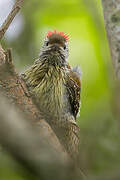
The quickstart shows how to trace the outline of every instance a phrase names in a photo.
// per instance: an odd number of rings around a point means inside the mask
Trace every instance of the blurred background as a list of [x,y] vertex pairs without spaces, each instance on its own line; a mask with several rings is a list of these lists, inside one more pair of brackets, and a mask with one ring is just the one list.
[[[110,55],[104,27],[104,23],[101,2],[100,0],[71,0],[67,1],[61,0],[46,0],[42,1],[34,0],[30,0],[25,2],[21,12],[16,17],[10,27],[2,43],[3,47],[12,47],[15,66],[18,72],[24,71],[27,67],[31,65],[38,56],[44,38],[48,30],[53,30],[55,29],[70,34],[71,37],[69,43],[70,52],[69,61],[71,65],[80,65],[82,72],[82,81],[81,104],[81,112],[78,121],[81,130],[80,133],[80,167],[84,174],[88,176],[100,176],[104,174],[109,174],[119,171],[120,165],[120,143],[119,120],[116,115],[114,104],[114,97],[115,79],[112,66],[112,62]],[[25,179],[19,171],[15,172],[15,162],[7,155],[0,154],[0,179],[3,180],[20,180]],[[14,3],[14,0],[0,0],[0,25],[3,23]]]

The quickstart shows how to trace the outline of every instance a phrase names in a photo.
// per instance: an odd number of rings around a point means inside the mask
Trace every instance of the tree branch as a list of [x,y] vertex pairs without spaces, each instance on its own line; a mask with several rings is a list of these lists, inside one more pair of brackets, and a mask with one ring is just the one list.
[[118,0],[101,0],[102,2],[104,15],[105,23],[109,45],[111,53],[114,70],[115,74],[116,74],[116,78],[117,80],[115,86],[116,84],[114,95],[113,104],[112,102],[115,115],[117,115],[118,119],[120,116],[120,1]]
[[109,45],[112,57],[113,64],[116,76],[119,81],[120,79],[120,8],[119,1],[107,0],[100,0],[102,1],[104,16],[106,28],[108,40],[109,40]]
[[12,22],[17,13],[19,12],[24,1],[25,0],[16,0],[16,1],[10,13],[7,18],[3,24],[0,28],[0,41],[4,36],[4,35]]
[[20,114],[16,112],[16,110],[6,101],[0,95],[0,144],[3,145],[8,152],[26,169],[35,176],[37,176],[41,179],[49,179],[50,176],[52,180],[53,179],[60,179],[58,180],[65,179],[71,179],[70,174],[67,174],[74,170],[74,167],[67,157],[68,156],[64,156],[60,151],[59,156],[58,153],[53,147],[50,141],[47,137],[48,136],[43,136],[43,133],[39,127],[33,127],[29,122],[22,119]]

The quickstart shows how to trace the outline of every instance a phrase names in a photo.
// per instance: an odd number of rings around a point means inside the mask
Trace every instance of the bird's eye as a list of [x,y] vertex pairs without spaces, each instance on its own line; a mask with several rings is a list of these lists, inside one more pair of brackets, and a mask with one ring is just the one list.
[[64,45],[63,49],[64,47],[64,51],[66,49],[66,45]]
[[49,44],[49,42],[47,42],[46,45],[47,47]]

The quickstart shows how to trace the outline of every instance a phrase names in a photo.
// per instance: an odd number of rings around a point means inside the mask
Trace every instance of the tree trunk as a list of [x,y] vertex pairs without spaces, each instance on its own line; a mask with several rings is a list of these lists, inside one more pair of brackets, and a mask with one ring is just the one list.
[[112,57],[112,59],[116,76],[119,81],[120,79],[120,0],[102,0],[103,9],[105,22],[107,34],[109,42],[110,49]]
[[120,0],[100,0],[102,1],[104,17],[105,21],[105,24],[108,40],[111,53],[112,60],[115,74],[116,76],[116,82],[115,87],[116,87],[114,92],[113,107],[114,112],[118,117],[119,119],[120,115]]
[[[26,120],[21,117],[21,113],[18,113],[15,108],[11,107],[11,102],[10,105],[6,99],[0,96],[0,144],[11,154],[14,159],[16,159],[19,164],[26,170],[35,177],[39,177],[39,179],[44,179],[49,180],[49,177],[52,177],[52,179],[69,179],[68,172],[72,170],[73,171],[72,163],[71,162],[66,155],[66,154],[61,151],[61,147],[58,142],[57,138],[55,138],[53,132],[48,138],[49,132],[50,134],[51,128],[47,133],[46,124],[41,123],[43,124],[39,127],[40,126],[34,127],[30,122]],[[59,145],[59,147],[54,145],[57,144]]]

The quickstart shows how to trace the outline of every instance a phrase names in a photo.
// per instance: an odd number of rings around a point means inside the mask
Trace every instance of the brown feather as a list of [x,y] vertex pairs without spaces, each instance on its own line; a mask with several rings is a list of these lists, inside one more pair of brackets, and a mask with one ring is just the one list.
[[70,70],[67,82],[67,86],[69,97],[70,102],[72,110],[72,112],[76,120],[76,117],[79,111],[80,105],[80,96],[81,86],[81,82],[79,74],[77,72],[73,72],[70,66],[68,66],[69,70]]

